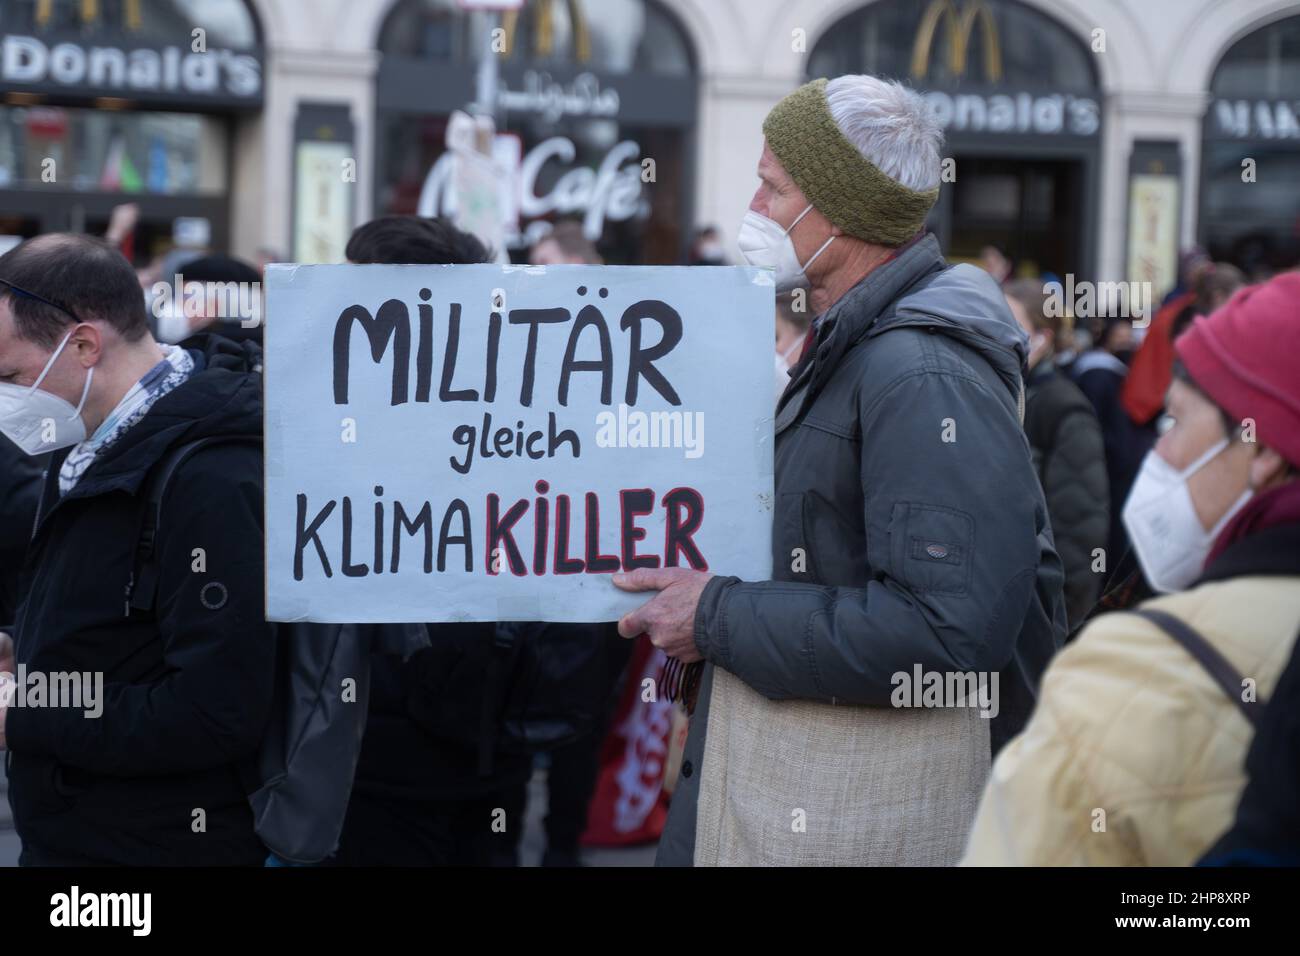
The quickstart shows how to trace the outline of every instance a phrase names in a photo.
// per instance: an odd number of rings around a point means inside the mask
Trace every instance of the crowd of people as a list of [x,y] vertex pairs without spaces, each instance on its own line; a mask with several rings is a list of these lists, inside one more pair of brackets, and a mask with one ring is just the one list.
[[[662,688],[689,716],[657,856],[660,865],[1300,864],[1300,658],[1300,271],[1249,284],[1233,266],[1188,253],[1175,288],[1148,322],[1116,315],[1062,315],[1048,303],[1050,277],[1018,274],[1006,252],[990,246],[980,265],[949,264],[925,221],[940,192],[942,131],[915,91],[871,76],[844,76],[800,86],[766,116],[756,192],[737,235],[746,262],[771,269],[776,288],[773,580],[751,581],[684,568],[640,569],[613,579],[647,601],[616,624],[271,625],[264,617],[261,323],[147,310],[139,274],[112,239],[58,233],[29,239],[0,258],[0,728],[22,864],[515,865],[528,784],[539,759],[547,764],[546,865],[577,865],[600,753],[637,639],[667,655]],[[349,263],[488,263],[492,250],[445,220],[387,216],[358,227],[345,250]],[[98,675],[103,713],[13,703],[24,673]],[[560,222],[529,254],[536,265],[602,262],[579,224]],[[173,264],[191,281],[255,283],[259,268],[227,256],[198,254]],[[351,708],[292,694],[294,678],[322,687],[342,673],[362,684]],[[702,266],[726,261],[719,230],[701,230],[687,258]]]

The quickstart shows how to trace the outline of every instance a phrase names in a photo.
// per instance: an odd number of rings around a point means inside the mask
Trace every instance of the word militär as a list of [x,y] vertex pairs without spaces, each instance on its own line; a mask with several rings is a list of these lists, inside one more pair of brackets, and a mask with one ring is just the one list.
[[[533,404],[538,352],[544,326],[570,325],[555,392],[559,406],[567,406],[572,375],[579,372],[600,374],[601,405],[613,404],[615,352],[609,324],[596,305],[584,305],[575,316],[566,308],[532,308],[490,312],[488,319],[486,355],[482,363],[483,373],[470,388],[458,380],[460,343],[462,304],[449,303],[437,400],[443,402],[495,402],[497,392],[500,345],[504,325],[527,329],[520,376],[519,403],[527,408]],[[353,326],[362,326],[373,362],[379,363],[392,346],[391,406],[411,401],[410,385],[412,334],[410,312],[405,302],[395,298],[384,301],[373,314],[364,306],[356,303],[343,309],[336,322],[333,341],[333,392],[335,405],[348,403]],[[682,318],[671,306],[659,300],[646,299],[626,307],[617,326],[627,337],[627,362],[623,399],[629,407],[636,404],[641,379],[673,406],[682,404],[677,391],[654,363],[672,351],[682,339]],[[423,404],[433,400],[434,341],[434,312],[429,288],[419,290],[414,401]],[[644,344],[644,327],[648,321],[658,326],[658,339],[651,345]],[[597,358],[578,358],[579,346],[599,353]],[[579,287],[579,294],[586,295],[586,287]]]

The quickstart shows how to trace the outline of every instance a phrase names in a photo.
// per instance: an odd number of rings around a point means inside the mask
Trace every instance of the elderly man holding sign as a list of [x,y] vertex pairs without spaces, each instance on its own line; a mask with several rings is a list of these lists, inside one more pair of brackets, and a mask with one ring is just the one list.
[[917,93],[868,75],[809,82],[780,102],[766,118],[758,188],[741,227],[739,246],[752,265],[773,266],[778,290],[805,287],[817,319],[776,413],[773,580],[751,582],[683,567],[634,570],[614,577],[621,589],[660,592],[619,623],[624,637],[644,633],[685,667],[683,687],[693,720],[670,817],[659,851],[659,864],[950,864],[959,858],[994,751],[1023,726],[1033,705],[1039,676],[1064,636],[1063,576],[1021,425],[1026,344],[993,280],[971,265],[948,266],[923,223],[939,192],[941,131]]

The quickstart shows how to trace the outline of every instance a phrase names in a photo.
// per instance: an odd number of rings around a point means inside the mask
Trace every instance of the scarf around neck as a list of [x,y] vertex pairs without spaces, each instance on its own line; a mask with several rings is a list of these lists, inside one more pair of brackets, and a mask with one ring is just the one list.
[[1251,535],[1275,526],[1300,522],[1300,480],[1294,479],[1282,485],[1254,495],[1248,501],[1220,532],[1205,562],[1206,569],[1232,544]]
[[157,400],[184,382],[194,370],[194,360],[185,350],[175,346],[159,344],[165,357],[148,371],[126,394],[89,438],[74,446],[63,463],[59,473],[59,487],[61,496],[72,489],[101,453],[119,440],[121,436],[144,417]]

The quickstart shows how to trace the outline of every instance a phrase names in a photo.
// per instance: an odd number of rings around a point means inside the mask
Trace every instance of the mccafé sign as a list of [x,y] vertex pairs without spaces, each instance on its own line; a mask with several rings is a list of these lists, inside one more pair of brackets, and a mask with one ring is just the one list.
[[[1100,131],[1100,103],[1092,97],[1068,93],[1017,91],[999,92],[969,91],[951,92],[932,90],[923,94],[934,115],[947,132],[961,132],[1079,136],[1090,137]],[[970,50],[978,29],[982,59],[984,85],[995,88],[1003,84],[1003,63],[996,19],[984,1],[976,0],[960,5],[952,0],[932,0],[922,15],[913,43],[910,70],[912,80],[924,89],[937,42],[943,36],[946,55],[943,61],[948,77],[963,83],[967,79]]]
[[[627,221],[642,212],[642,188],[639,145],[628,139],[615,144],[593,168],[574,164],[578,154],[574,141],[562,136],[547,138],[523,154],[518,136],[499,133],[492,142],[493,160],[500,172],[499,197],[507,247],[524,248],[537,238],[526,230],[527,223],[549,215],[581,217],[585,235],[594,242],[600,239],[606,221]],[[419,216],[455,215],[457,198],[452,187],[453,154],[448,150],[435,163],[427,174],[418,203]],[[549,190],[538,189],[543,171],[549,164],[563,170]]]

